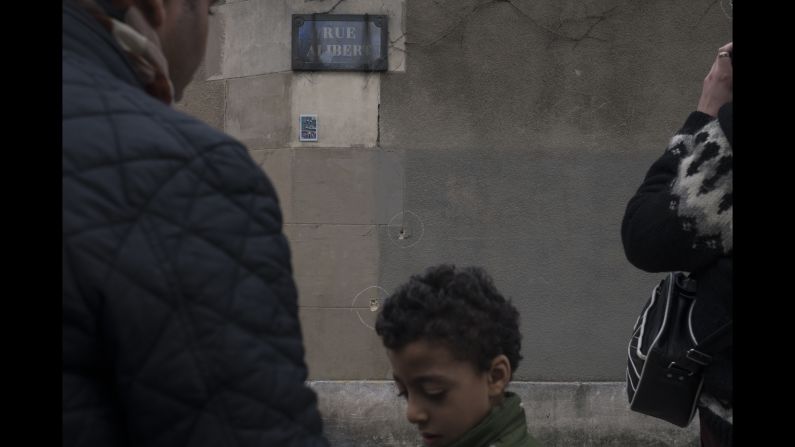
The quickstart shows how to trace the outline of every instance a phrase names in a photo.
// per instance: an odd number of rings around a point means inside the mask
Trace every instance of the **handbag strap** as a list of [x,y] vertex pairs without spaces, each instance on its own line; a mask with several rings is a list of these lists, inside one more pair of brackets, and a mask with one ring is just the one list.
[[697,349],[702,352],[709,353],[715,353],[719,352],[726,347],[730,346],[733,342],[732,321],[729,321],[700,342],[694,349]]
[[[720,352],[733,344],[732,320],[730,320],[708,336],[695,346],[687,351],[678,362],[680,364],[693,362],[701,366],[706,366],[711,363],[713,355]],[[691,273],[685,276],[680,286],[689,291],[694,292],[696,281]],[[671,278],[675,276],[672,273]]]
[[701,366],[691,365],[695,368],[706,366],[712,362],[713,355],[732,345],[733,341],[732,321],[729,321],[704,339],[697,345],[686,352],[676,363],[681,367],[688,363],[694,363]]

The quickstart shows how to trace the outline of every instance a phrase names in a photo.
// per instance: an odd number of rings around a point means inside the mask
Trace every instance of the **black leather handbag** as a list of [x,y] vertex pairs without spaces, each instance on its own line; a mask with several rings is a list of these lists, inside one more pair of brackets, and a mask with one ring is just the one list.
[[661,419],[682,427],[687,427],[694,417],[703,382],[703,370],[712,360],[712,356],[732,344],[731,320],[703,340],[697,340],[693,332],[692,311],[696,298],[696,281],[682,272],[671,272],[656,286],[638,319],[628,346],[627,393],[631,410]]

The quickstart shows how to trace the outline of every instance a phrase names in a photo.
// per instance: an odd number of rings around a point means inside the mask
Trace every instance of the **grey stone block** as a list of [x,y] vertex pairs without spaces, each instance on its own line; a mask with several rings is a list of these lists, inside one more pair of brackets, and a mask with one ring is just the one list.
[[225,36],[225,26],[226,22],[223,19],[223,8],[215,8],[217,13],[209,17],[208,24],[208,34],[205,55],[203,59],[202,64],[196,75],[201,80],[207,80],[218,79],[222,74],[222,50],[224,46]]
[[293,208],[293,223],[373,224],[385,224],[390,217],[399,212],[402,201],[402,173],[401,154],[394,152],[366,149],[330,148],[320,149],[295,149],[292,178]]
[[287,147],[290,139],[291,125],[290,121],[291,77],[288,73],[281,75],[270,75],[228,80],[228,101],[226,117],[226,129],[229,134],[241,140],[251,150]]
[[294,273],[299,292],[299,302],[301,306],[342,308],[349,307],[367,308],[372,294],[364,290],[377,284],[379,255],[376,225],[345,225],[293,224],[285,226],[285,232],[290,243]]
[[200,82],[195,81],[187,86],[180,101],[174,104],[175,108],[198,118],[216,129],[223,131],[224,127],[225,99],[225,81],[218,81]]
[[317,150],[305,149],[295,151],[293,178],[294,219],[296,223],[374,224],[376,206],[374,193],[375,175],[374,151],[357,149],[327,149]]
[[[307,72],[298,74],[292,77],[292,107],[291,122],[293,127],[291,145],[299,147],[376,147],[378,136],[380,74],[320,72],[314,73]],[[301,114],[317,114],[318,142],[299,142],[299,118]]]
[[560,382],[554,383],[515,382],[508,387],[522,398],[530,430],[545,446],[644,446],[698,446],[698,418],[688,427],[683,429],[664,421],[629,410],[625,382]]
[[278,149],[274,150],[254,150],[249,152],[253,160],[261,167],[273,184],[276,190],[283,216],[283,222],[286,223],[292,221],[292,165],[293,151],[289,149]]
[[384,379],[391,376],[389,363],[379,338],[373,329],[375,314],[368,309],[360,310],[349,308],[327,308],[299,307],[299,313],[306,352],[306,360],[309,370],[309,379],[339,380],[358,379]]
[[236,78],[289,71],[291,62],[290,57],[290,34],[291,24],[289,3],[281,0],[266,0],[262,1],[239,1],[220,6],[218,10],[219,27],[222,31],[222,38],[214,57],[218,60],[219,74],[215,75],[216,78]]

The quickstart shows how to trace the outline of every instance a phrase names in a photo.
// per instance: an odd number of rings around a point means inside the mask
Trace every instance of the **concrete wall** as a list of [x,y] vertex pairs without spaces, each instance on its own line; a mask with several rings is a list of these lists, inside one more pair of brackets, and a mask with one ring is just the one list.
[[[702,82],[719,47],[732,39],[729,1],[704,0],[226,0],[212,17],[207,58],[179,106],[240,139],[274,182],[284,211],[286,232],[291,244],[311,380],[390,379],[390,368],[372,326],[379,302],[410,275],[438,262],[484,266],[494,277],[498,287],[521,311],[524,360],[515,375],[518,381],[547,382],[623,381],[627,337],[646,296],[659,275],[642,273],[626,262],[619,236],[624,207],[648,169],[698,100]],[[291,72],[290,67],[290,14],[326,12],[389,14],[390,71],[384,74]],[[318,114],[319,142],[298,142],[298,114]]]
[[731,23],[718,2],[685,0],[599,1],[509,1],[409,1],[407,11],[407,72],[386,74],[381,85],[381,149],[402,153],[405,179],[404,209],[414,212],[425,230],[421,241],[407,250],[385,240],[381,241],[379,285],[390,291],[411,272],[441,261],[482,265],[493,274],[498,287],[515,301],[521,313],[524,364],[516,372],[521,381],[596,381],[623,380],[627,337],[648,293],[659,275],[642,273],[626,262],[619,234],[625,205],[669,139],[697,104],[703,80],[720,46],[731,40]]
[[[207,56],[194,81],[178,106],[246,143],[254,160],[266,171],[278,191],[285,220],[285,232],[290,241],[311,378],[329,379],[390,378],[387,361],[371,327],[374,314],[370,309],[372,286],[381,283],[381,242],[390,221],[402,211],[404,186],[403,155],[379,147],[382,74],[339,72],[291,72],[291,14],[332,12],[336,14],[385,14],[389,16],[389,73],[403,73],[406,69],[405,24],[406,0],[229,0],[220,3],[211,19]],[[318,114],[319,140],[316,144],[298,141],[299,114]]]

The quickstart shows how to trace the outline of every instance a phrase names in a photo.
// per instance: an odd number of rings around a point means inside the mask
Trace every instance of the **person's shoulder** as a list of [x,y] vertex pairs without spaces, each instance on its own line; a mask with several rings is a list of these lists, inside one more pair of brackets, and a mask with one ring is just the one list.
[[[63,105],[64,139],[105,139],[104,144],[113,146],[121,152],[135,151],[134,157],[143,156],[145,151],[154,156],[160,154],[166,158],[193,158],[200,157],[207,152],[223,148],[225,152],[237,153],[240,157],[247,152],[244,146],[234,138],[194,117],[176,109],[149,95],[139,87],[100,73],[81,76],[77,74],[67,81],[65,72]],[[82,132],[78,129],[91,127],[92,133]]]
[[151,111],[151,118],[154,124],[172,137],[169,141],[177,144],[188,145],[196,151],[196,156],[201,156],[208,151],[213,151],[221,148],[225,151],[247,153],[245,146],[235,138],[220,130],[189,114],[161,102],[154,98],[148,96],[141,101],[146,101]]

